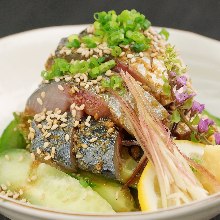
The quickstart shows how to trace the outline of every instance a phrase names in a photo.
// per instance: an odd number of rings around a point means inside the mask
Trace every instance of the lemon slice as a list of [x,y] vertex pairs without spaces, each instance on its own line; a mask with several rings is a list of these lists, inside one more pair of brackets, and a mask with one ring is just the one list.
[[155,188],[156,173],[154,168],[150,161],[148,162],[142,174],[138,184],[138,197],[142,212],[143,211],[154,211],[158,209],[159,195],[157,195]]
[[[151,162],[148,162],[148,163],[143,172],[139,181],[138,186],[138,197],[142,212],[143,211],[155,211],[161,208],[161,200],[160,196],[158,183],[157,179],[156,172]],[[205,145],[196,143],[189,141],[184,141],[175,141],[176,144],[180,151],[186,155],[187,156],[194,159],[201,159],[204,153],[204,151]]]

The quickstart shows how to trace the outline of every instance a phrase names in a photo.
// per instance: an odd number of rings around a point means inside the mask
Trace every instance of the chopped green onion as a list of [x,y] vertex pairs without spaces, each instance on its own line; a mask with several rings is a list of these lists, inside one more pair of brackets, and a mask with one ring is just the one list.
[[68,63],[65,59],[61,59],[61,58],[54,59],[54,63],[51,68],[51,70],[47,71],[43,70],[41,74],[44,79],[49,80],[56,78],[54,77],[59,77],[64,75],[68,73],[68,74],[73,75],[79,73],[84,73],[88,72],[91,78],[95,78],[100,75],[104,73],[108,70],[113,68],[116,64],[114,60],[106,61],[108,62],[102,63],[105,61],[105,57],[101,57],[97,59],[97,58],[92,57],[88,60],[87,61],[83,60],[80,60],[82,61],[77,60],[73,63],[72,64]]
[[110,88],[114,90],[122,90],[124,89],[123,85],[123,81],[121,77],[116,75],[115,75],[111,77],[109,81],[108,79],[106,80],[102,80],[102,87],[106,88]]
[[100,75],[104,73],[108,70],[113,68],[116,64],[114,60],[109,60],[111,61],[108,61],[104,63],[103,63],[97,67],[93,68],[90,72],[89,70],[89,76],[92,78],[96,78]]
[[169,35],[170,35],[168,31],[164,28],[163,27],[159,33],[160,35],[164,36],[165,40],[167,41],[169,39]]
[[121,89],[122,87],[123,80],[122,79],[120,76],[112,76],[110,79],[110,87],[115,90],[117,89]]
[[[125,10],[121,12],[118,16],[115,11],[103,12],[95,13],[94,16],[95,20],[94,25],[95,33],[94,31],[95,36],[102,37],[103,41],[107,41],[109,46],[118,46],[121,44],[125,45],[134,44],[132,48],[137,52],[143,51],[149,49],[149,40],[142,32],[151,26],[150,22],[146,19],[144,15],[141,14],[135,10]],[[113,56],[117,56],[118,52],[113,51],[112,54]]]
[[79,39],[78,35],[74,34],[72,36],[71,34],[68,38],[68,42],[71,42],[76,39],[79,40]]
[[66,46],[66,47],[71,48],[79,48],[80,46],[80,41],[76,39],[75,39],[72,41],[67,43]]
[[82,36],[82,42],[85,43],[88,48],[96,48],[97,46],[97,45],[92,37],[88,36],[84,36],[83,38]]
[[106,58],[104,57],[99,57],[97,60],[99,64],[103,63],[104,62]]
[[112,48],[111,55],[115,57],[118,57],[122,52],[121,48],[117,46],[116,46]]
[[42,70],[41,75],[44,79],[49,80],[53,79],[53,78],[62,76],[64,73],[69,71],[70,65],[65,59],[57,58],[55,59],[54,60],[54,64],[52,66],[50,71],[43,71]]
[[78,35],[73,34],[75,35],[71,35],[68,37],[68,41],[66,45],[68,48],[79,48],[80,47],[80,43]]

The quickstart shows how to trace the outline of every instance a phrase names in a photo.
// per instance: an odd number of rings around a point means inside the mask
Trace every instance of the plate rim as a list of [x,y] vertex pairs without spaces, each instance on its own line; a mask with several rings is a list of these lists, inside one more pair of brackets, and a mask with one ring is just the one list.
[[[137,211],[139,212],[131,212],[111,214],[107,214],[77,213],[61,211],[50,209],[45,208],[40,206],[24,204],[18,201],[0,195],[0,199],[7,202],[0,202],[0,206],[3,207],[5,206],[10,209],[14,208],[18,211],[22,211],[18,209],[20,207],[24,208],[23,213],[28,208],[32,212],[34,211],[35,213],[39,212],[51,214],[56,214],[66,216],[70,216],[93,217],[111,217],[128,216],[132,217],[141,215],[146,216],[154,215],[156,218],[158,214],[159,215],[172,212],[172,210],[174,214],[175,211],[180,214],[183,214],[185,210],[192,212],[197,211],[209,206],[216,205],[220,205],[220,193],[217,193],[206,198],[198,201],[194,201],[188,204],[182,205],[184,206],[173,207],[165,209],[161,209],[157,211],[149,212]],[[68,25],[54,26],[38,28],[17,33],[0,38],[0,44],[4,43],[4,42],[12,40],[15,38],[25,37],[25,35],[34,34],[38,32],[42,32],[50,30],[62,29],[71,28],[82,28],[88,26],[88,24],[81,24],[77,25]],[[167,28],[168,31],[175,32],[182,34],[186,34],[189,36],[198,38],[202,40],[208,41],[220,46],[220,41],[200,34],[189,31],[171,28]],[[154,28],[158,29],[162,28],[157,26],[153,26]],[[209,201],[209,200],[213,200],[207,204],[203,204]],[[178,211],[183,210],[180,212]]]

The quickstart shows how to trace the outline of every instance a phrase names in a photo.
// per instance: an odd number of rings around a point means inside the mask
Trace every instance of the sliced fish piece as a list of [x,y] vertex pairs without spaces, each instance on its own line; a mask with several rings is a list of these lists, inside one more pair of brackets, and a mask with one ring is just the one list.
[[[121,145],[121,137],[120,132],[115,129],[115,127],[109,127],[108,124],[113,123],[108,119],[101,119],[97,121],[93,119],[90,122],[90,126],[88,127],[82,122],[79,129],[74,136],[76,158],[79,169],[101,174],[115,179],[116,177],[117,167],[114,161],[115,153],[115,149]],[[110,128],[111,132],[108,131]]]
[[[44,126],[48,126],[48,123],[46,119],[42,120],[40,123],[34,120],[32,121],[31,126],[33,130],[34,128],[35,133],[35,137],[31,142],[30,151],[32,152],[43,161],[47,161],[54,162],[58,165],[67,170],[73,171],[75,172],[77,168],[75,157],[73,152],[73,148],[72,137],[74,132],[74,128],[73,124],[74,122],[71,114],[68,114],[66,120],[67,118],[66,126],[62,127],[63,122],[58,122],[58,127],[55,129],[51,128],[47,130]],[[39,128],[39,124],[41,124],[43,128]],[[50,134],[49,136],[46,134]]]

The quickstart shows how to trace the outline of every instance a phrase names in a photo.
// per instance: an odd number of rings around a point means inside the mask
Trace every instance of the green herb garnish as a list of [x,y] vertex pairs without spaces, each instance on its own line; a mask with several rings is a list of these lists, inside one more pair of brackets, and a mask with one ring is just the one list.
[[169,35],[170,35],[168,31],[164,28],[163,27],[159,33],[160,35],[164,36],[165,40],[167,41],[169,39]]
[[179,113],[178,110],[174,110],[171,117],[171,121],[174,123],[176,123],[180,122],[181,118]]

